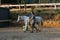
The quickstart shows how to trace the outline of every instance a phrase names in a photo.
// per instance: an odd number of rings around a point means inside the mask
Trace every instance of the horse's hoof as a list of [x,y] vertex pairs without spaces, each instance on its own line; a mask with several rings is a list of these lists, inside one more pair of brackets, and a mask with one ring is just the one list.
[[41,32],[41,30],[38,31]]
[[30,32],[33,33],[33,31]]
[[24,32],[26,32],[25,30]]

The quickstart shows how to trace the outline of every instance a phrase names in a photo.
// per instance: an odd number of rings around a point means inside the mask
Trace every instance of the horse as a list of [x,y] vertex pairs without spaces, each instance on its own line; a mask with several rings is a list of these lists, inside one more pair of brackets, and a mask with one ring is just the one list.
[[[29,16],[28,16],[22,15],[24,16],[18,16],[17,22],[19,22],[20,19],[20,22],[23,21],[25,25],[23,27],[23,31],[26,31],[27,27],[28,29],[29,22],[32,26],[33,20],[30,21],[30,20]],[[42,23],[42,17],[38,16],[36,16],[35,18],[36,20],[36,24],[37,22],[39,27],[38,28],[40,31],[40,27]]]

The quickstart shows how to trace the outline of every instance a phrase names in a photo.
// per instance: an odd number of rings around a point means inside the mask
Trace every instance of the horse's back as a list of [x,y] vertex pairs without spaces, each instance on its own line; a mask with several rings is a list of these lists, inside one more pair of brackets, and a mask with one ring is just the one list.
[[25,22],[29,22],[29,17],[27,16],[22,16],[22,17]]
[[38,16],[35,17],[36,22],[40,22],[42,19],[42,17]]

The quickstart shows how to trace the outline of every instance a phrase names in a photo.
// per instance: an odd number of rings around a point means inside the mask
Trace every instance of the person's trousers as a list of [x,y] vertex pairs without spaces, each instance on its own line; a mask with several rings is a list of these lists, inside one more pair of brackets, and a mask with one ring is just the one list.
[[32,31],[33,31],[35,27],[36,31],[37,29],[35,26],[35,21],[33,21],[32,26]]

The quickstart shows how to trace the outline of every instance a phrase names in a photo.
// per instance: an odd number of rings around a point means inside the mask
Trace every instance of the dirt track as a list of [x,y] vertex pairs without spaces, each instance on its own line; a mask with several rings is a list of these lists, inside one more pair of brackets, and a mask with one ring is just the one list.
[[0,28],[0,40],[60,40],[60,28],[44,28],[41,32],[35,33],[37,32],[32,33],[28,32],[24,33],[20,27],[7,27],[5,28]]

